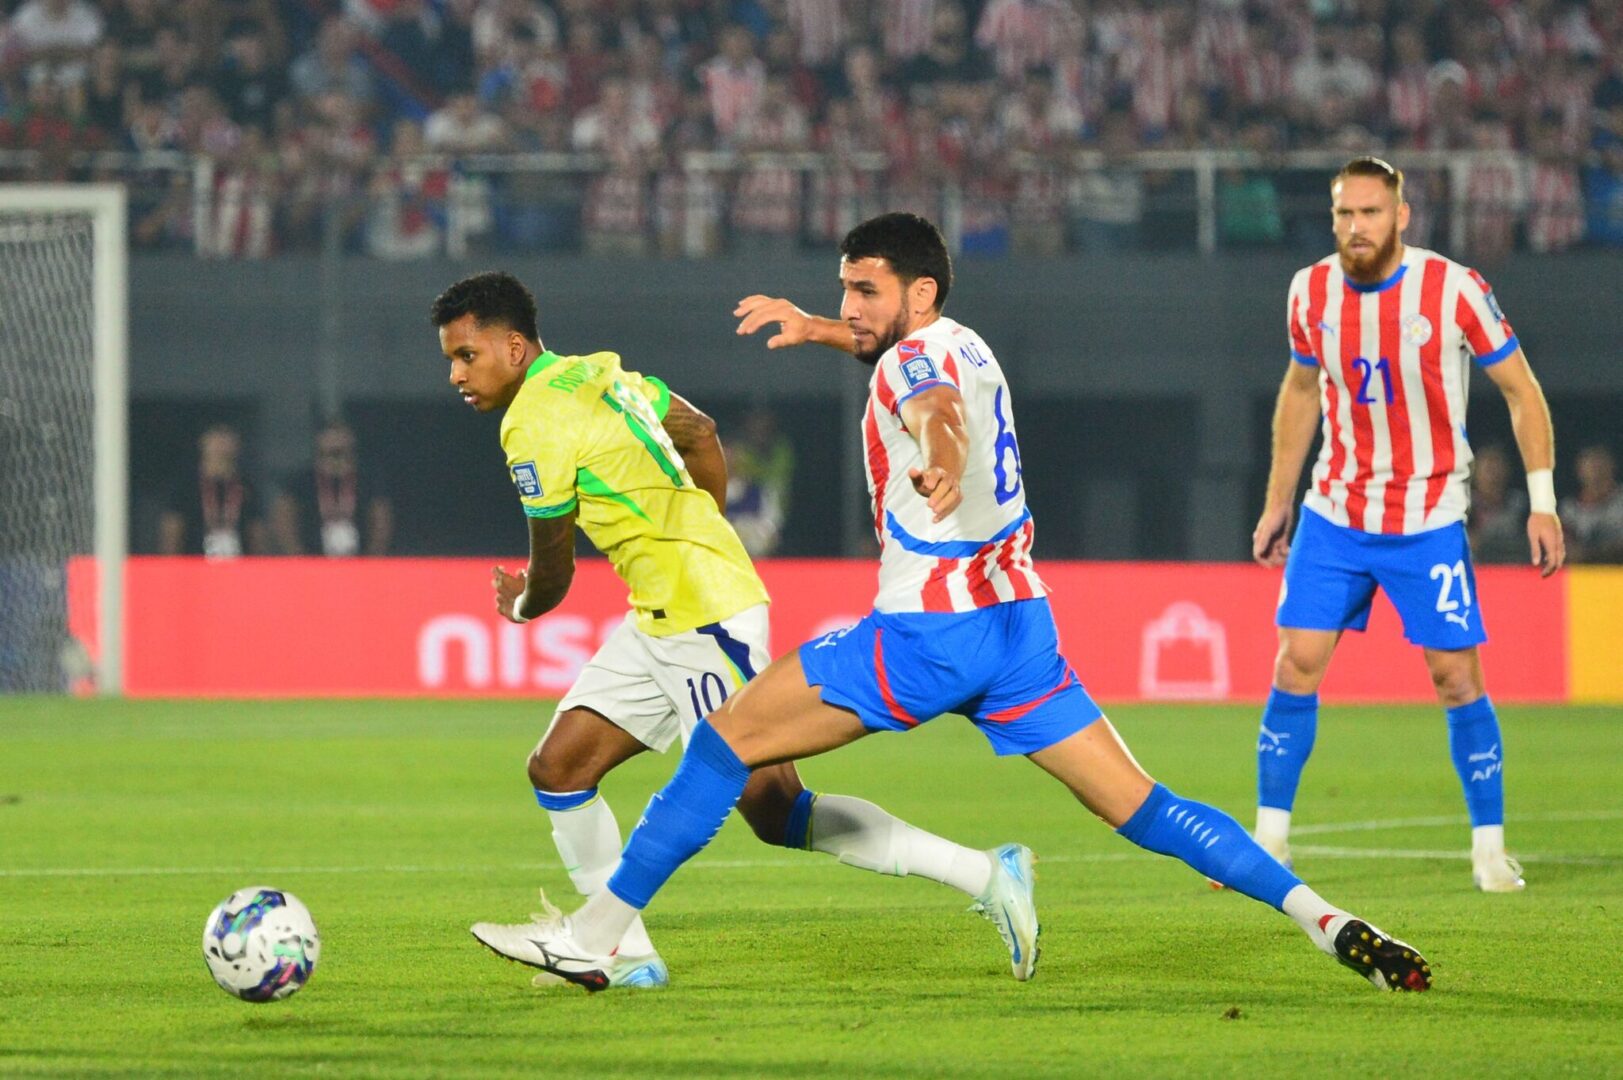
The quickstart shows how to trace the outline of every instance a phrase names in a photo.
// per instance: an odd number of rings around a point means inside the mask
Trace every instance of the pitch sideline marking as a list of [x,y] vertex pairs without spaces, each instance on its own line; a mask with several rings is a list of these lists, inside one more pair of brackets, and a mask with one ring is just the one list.
[[[555,868],[551,863],[514,863],[472,866],[378,865],[371,866],[281,867],[253,871],[267,876],[306,874],[468,874]],[[106,867],[98,868],[46,868],[0,869],[0,878],[90,878],[126,876],[177,876],[242,875],[243,869],[230,867]],[[1470,860],[1469,850],[1427,850],[1307,845],[1292,845],[1296,853],[1328,858],[1365,859]],[[1459,826],[1469,823],[1464,815],[1439,816],[1306,825],[1293,828],[1293,836],[1320,835],[1342,832],[1369,832],[1411,827]],[[804,859],[697,859],[691,868],[713,870],[787,868],[806,865]],[[1623,820],[1623,810],[1567,811],[1517,815],[1515,822],[1566,822]],[[1597,866],[1623,865],[1623,858],[1608,856],[1517,854],[1522,863]],[[1142,858],[1145,852],[1134,850],[1104,853],[1043,855],[1040,861],[1053,864],[1122,862]]]

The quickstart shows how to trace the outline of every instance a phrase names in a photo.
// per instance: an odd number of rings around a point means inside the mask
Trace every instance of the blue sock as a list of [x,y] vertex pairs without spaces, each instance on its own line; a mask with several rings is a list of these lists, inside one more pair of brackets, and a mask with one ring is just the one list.
[[803,789],[796,798],[789,816],[782,845],[790,849],[810,850],[810,828],[813,805],[817,794],[807,789]]
[[1502,770],[1503,750],[1496,713],[1489,696],[1485,695],[1472,703],[1447,710],[1450,749],[1453,762],[1462,784],[1472,826],[1502,825],[1504,821],[1504,803]]
[[1285,896],[1302,881],[1265,852],[1233,818],[1214,807],[1180,798],[1157,783],[1143,804],[1118,831],[1121,836],[1150,851],[1178,858],[1205,876],[1243,894],[1281,910]]
[[740,798],[751,772],[706,720],[697,726],[672,780],[653,797],[624,849],[619,866],[606,884],[610,892],[634,908],[643,909],[676,869],[710,842]]
[[1275,688],[1270,693],[1262,716],[1258,747],[1258,805],[1288,811],[1292,809],[1300,778],[1314,745],[1319,702],[1317,694],[1298,695]]

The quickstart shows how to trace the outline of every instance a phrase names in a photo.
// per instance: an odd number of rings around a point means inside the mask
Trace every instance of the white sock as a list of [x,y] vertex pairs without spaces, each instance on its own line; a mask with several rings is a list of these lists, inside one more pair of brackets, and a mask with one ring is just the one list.
[[993,868],[988,853],[969,849],[905,823],[871,802],[850,796],[819,794],[813,804],[809,832],[810,849],[833,855],[844,864],[892,876],[921,876],[953,887],[974,898],[987,891]]
[[1255,836],[1259,843],[1269,842],[1277,846],[1288,842],[1291,819],[1291,811],[1272,807],[1259,806],[1257,810]]
[[[604,886],[618,865],[622,847],[620,831],[615,817],[603,798],[599,797],[584,805],[571,810],[547,810],[553,829],[552,837],[571,881],[582,896],[589,898],[606,891]],[[639,956],[651,953],[655,950],[639,915],[631,921],[622,938],[617,941],[620,951],[629,956]]]
[[1474,862],[1486,858],[1503,856],[1505,852],[1504,825],[1491,825],[1472,828],[1472,853]]
[[569,917],[574,941],[589,953],[605,955],[613,951],[625,941],[631,926],[640,921],[640,912],[605,888],[592,895],[580,909]]
[[1291,889],[1283,901],[1282,910],[1298,924],[1319,949],[1334,956],[1334,938],[1347,918],[1351,917],[1348,913],[1328,903],[1305,884],[1300,884]]

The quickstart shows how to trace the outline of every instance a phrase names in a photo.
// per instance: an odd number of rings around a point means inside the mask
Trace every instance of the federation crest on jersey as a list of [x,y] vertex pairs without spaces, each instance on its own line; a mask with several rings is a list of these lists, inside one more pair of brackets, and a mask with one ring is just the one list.
[[915,341],[903,341],[898,346],[899,363],[902,374],[909,387],[916,387],[924,383],[939,380],[939,375],[934,363],[926,353],[922,343]]
[[530,461],[513,464],[510,468],[513,481],[521,497],[526,498],[540,498],[544,493],[539,481],[538,473],[535,463]]
[[1430,321],[1425,315],[1418,313],[1411,313],[1403,318],[1400,325],[1403,340],[1408,344],[1416,347],[1423,346],[1431,340],[1433,333],[1433,328]]

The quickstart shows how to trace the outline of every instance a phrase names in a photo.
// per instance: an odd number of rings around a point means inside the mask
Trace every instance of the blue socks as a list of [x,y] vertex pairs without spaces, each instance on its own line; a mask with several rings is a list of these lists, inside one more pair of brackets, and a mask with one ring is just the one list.
[[1504,802],[1502,769],[1503,749],[1496,713],[1489,697],[1485,695],[1472,703],[1447,710],[1450,750],[1455,768],[1459,776],[1473,827],[1502,825],[1504,821]]
[[785,848],[804,850],[811,850],[810,825],[816,794],[808,789],[803,789],[797,797],[791,809],[782,844]]
[[548,792],[538,788],[533,789],[540,808],[551,811],[565,811],[577,809],[588,804],[598,796],[598,789],[593,787],[584,791],[570,792]]
[[1118,831],[1119,835],[1150,851],[1178,858],[1206,877],[1280,910],[1286,895],[1302,881],[1263,850],[1233,818],[1214,807],[1180,798],[1157,783],[1143,804]]
[[1289,811],[1293,805],[1301,775],[1314,746],[1319,702],[1317,694],[1298,695],[1275,688],[1270,693],[1262,716],[1258,747],[1258,805]]
[[742,794],[751,772],[707,721],[698,724],[672,780],[652,798],[624,850],[619,866],[607,883],[608,890],[634,909],[643,909],[676,869],[711,841]]

